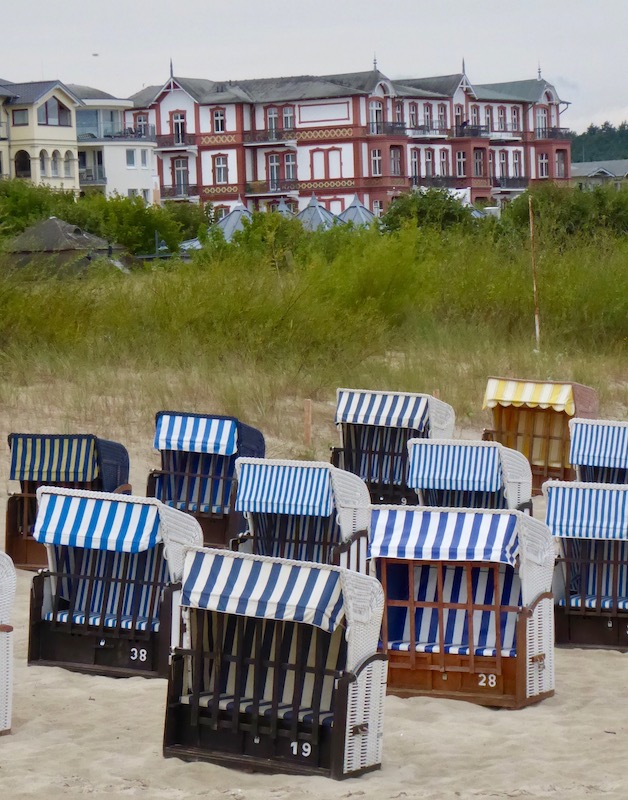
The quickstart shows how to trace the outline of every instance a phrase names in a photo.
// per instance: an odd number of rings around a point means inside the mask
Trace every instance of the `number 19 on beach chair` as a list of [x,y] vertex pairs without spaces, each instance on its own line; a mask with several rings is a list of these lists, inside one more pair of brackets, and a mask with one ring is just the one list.
[[151,472],[148,479],[147,495],[157,498],[169,506],[193,515],[202,527],[205,543],[209,546],[226,546],[230,537],[241,531],[238,516],[234,514],[232,506],[236,459],[238,455],[263,457],[265,453],[264,439],[260,431],[232,417],[161,411],[157,413],[154,445],[161,455],[161,469]]
[[7,554],[0,552],[0,735],[9,733],[11,728],[13,667],[13,628],[11,624],[11,612],[15,596],[16,584],[16,573],[11,559]]
[[570,461],[576,472],[576,480],[595,483],[628,484],[628,422],[602,420],[572,419],[569,423],[571,435]]
[[181,605],[188,646],[174,651],[169,682],[163,755],[192,760],[205,760],[250,770],[324,775],[339,779],[379,768],[381,761],[383,712],[386,678],[386,657],[376,651],[383,604],[382,588],[374,578],[338,567],[215,550],[188,550],[185,562]]
[[381,645],[389,657],[389,692],[403,696],[428,695],[467,700],[484,705],[519,708],[552,695],[554,688],[553,647],[553,602],[551,592],[554,557],[553,540],[545,525],[522,512],[392,506],[379,506],[372,509],[371,553],[386,596]]
[[46,546],[50,568],[35,576],[31,595],[30,633],[28,659],[30,664],[61,666],[78,671],[121,677],[139,674],[148,677],[166,677],[171,644],[179,642],[177,626],[172,627],[172,607],[181,575],[185,547],[202,545],[202,532],[193,517],[165,506],[155,499],[43,487],[37,490],[39,504],[34,537]]
[[543,488],[547,501],[547,524],[560,544],[560,553],[556,568],[555,590],[557,603],[556,612],[556,644],[601,647],[628,651],[628,486],[574,482],[548,481]]
[[414,493],[407,485],[407,443],[410,438],[452,438],[456,416],[452,407],[430,395],[406,393],[338,389],[335,422],[340,431],[341,447],[332,449],[332,464],[360,476],[367,483],[373,503],[415,501]]
[[273,459],[253,459],[239,458],[236,463],[238,482],[236,510],[244,513],[249,529],[232,543],[234,547],[247,549],[255,554],[323,563],[333,563],[351,568],[366,574],[368,570],[368,530],[370,518],[370,497],[365,483],[357,476],[323,462],[293,461]]
[[37,509],[36,494],[38,486],[47,485],[88,490],[130,492],[129,479],[129,460],[127,451],[121,444],[86,434],[68,435],[48,435],[11,433],[8,440],[11,453],[10,480],[20,481],[20,492],[9,496],[6,521],[6,551],[20,568],[43,568],[46,564],[46,555],[44,547],[33,539],[32,534]]

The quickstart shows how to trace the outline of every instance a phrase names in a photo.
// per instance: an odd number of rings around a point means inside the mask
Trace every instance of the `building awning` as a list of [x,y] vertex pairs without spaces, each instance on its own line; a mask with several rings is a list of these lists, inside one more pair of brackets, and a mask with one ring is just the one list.
[[106,499],[90,497],[88,492],[42,487],[37,493],[39,507],[33,536],[37,542],[52,545],[65,545],[96,550],[134,553],[151,549],[161,540],[158,501],[120,495],[120,499]]
[[238,445],[237,424],[235,419],[189,414],[183,414],[163,412],[157,414],[154,447],[158,450],[169,450],[215,454],[229,456],[236,454]]
[[554,536],[562,538],[579,538],[609,540],[628,540],[628,486],[591,484],[586,483],[549,481],[543,485],[543,491],[547,498],[546,522]]
[[309,623],[331,633],[342,623],[345,614],[340,569],[324,565],[265,558],[218,550],[191,550],[186,553],[183,576],[182,606],[252,617]]
[[316,462],[290,463],[261,459],[238,459],[239,472],[236,511],[329,517],[334,508],[330,476],[330,465]]
[[572,419],[570,423],[571,438],[570,453],[570,463],[575,466],[592,466],[614,468],[628,468],[628,422],[596,420]]
[[423,439],[412,439],[408,442],[409,458],[408,486],[416,490],[431,489],[444,490],[490,492],[498,492],[503,486],[499,444],[491,443],[452,443]]
[[479,511],[405,507],[372,506],[371,523],[371,556],[409,560],[476,561],[487,561],[515,565],[519,549],[517,514],[494,511]]
[[575,404],[573,384],[569,383],[537,382],[496,378],[489,378],[486,390],[483,407],[493,408],[498,405],[503,406],[551,408],[559,412],[564,412],[571,416],[575,414]]
[[369,391],[346,389],[337,389],[337,405],[335,419],[336,424],[348,423],[387,427],[393,427],[417,430],[422,433],[427,423],[429,414],[428,396],[419,394]]
[[10,480],[62,483],[92,482],[99,474],[96,444],[96,437],[92,435],[45,435],[12,433],[9,437],[9,444],[11,451]]

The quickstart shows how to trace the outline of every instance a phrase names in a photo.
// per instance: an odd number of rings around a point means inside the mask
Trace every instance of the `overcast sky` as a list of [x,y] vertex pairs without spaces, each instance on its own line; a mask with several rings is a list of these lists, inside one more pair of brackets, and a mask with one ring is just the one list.
[[0,77],[15,82],[50,79],[93,86],[124,98],[145,86],[165,83],[172,57],[175,75],[219,80],[361,71],[371,69],[375,52],[379,69],[391,79],[459,73],[463,56],[470,82],[485,83],[534,78],[540,62],[543,77],[554,84],[561,98],[572,103],[563,116],[564,125],[581,132],[591,122],[628,120],[628,0],[529,0],[496,4],[474,0],[220,0],[17,0],[3,0],[3,42],[0,46]]

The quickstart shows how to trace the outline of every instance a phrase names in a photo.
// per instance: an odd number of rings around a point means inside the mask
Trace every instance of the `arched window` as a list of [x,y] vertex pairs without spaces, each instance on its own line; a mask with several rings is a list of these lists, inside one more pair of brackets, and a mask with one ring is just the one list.
[[47,173],[48,152],[45,149],[41,149],[39,157],[40,165],[40,176],[45,177]]
[[65,154],[64,161],[64,177],[68,178],[72,178],[72,165],[73,159],[72,152],[68,150]]
[[55,150],[52,155],[51,162],[51,177],[59,177],[59,167],[60,155],[59,151]]
[[15,174],[17,178],[31,178],[31,160],[28,152],[24,150],[19,150],[15,156]]

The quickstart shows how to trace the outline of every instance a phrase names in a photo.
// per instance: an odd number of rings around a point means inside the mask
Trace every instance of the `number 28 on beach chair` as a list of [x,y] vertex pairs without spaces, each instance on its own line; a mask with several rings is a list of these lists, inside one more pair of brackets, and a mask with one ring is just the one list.
[[239,458],[236,463],[238,482],[236,510],[244,513],[249,529],[231,544],[236,548],[243,548],[256,554],[324,563],[333,563],[367,573],[368,569],[368,530],[370,518],[370,497],[365,483],[357,476],[323,462]]
[[409,460],[408,485],[417,492],[420,505],[442,507],[528,510],[532,514],[532,478],[530,464],[523,454],[494,442],[457,440],[438,440],[412,439],[408,442]]
[[209,546],[225,546],[231,537],[240,531],[240,521],[233,512],[232,505],[235,474],[235,462],[238,455],[263,457],[265,453],[264,438],[260,431],[232,417],[161,411],[156,414],[156,429],[154,445],[161,455],[161,469],[151,472],[148,479],[147,495],[158,499],[170,506],[193,515],[202,527],[205,543]]
[[65,435],[51,435],[11,433],[8,438],[11,455],[9,480],[20,481],[20,492],[9,496],[7,507],[6,526],[6,551],[20,568],[43,568],[46,564],[45,548],[33,539],[32,534],[37,509],[36,494],[38,486],[47,485],[90,490],[129,492],[129,456],[123,445],[87,434]]
[[569,419],[574,416],[593,418],[597,416],[598,400],[595,390],[580,384],[568,382],[535,381],[489,377],[484,400],[484,408],[492,409],[493,421],[492,428],[484,431],[483,438],[500,442],[504,446],[521,451],[531,463],[534,493],[540,494],[541,485],[547,478],[572,479],[574,475],[569,462]]
[[181,577],[185,547],[202,545],[202,534],[197,522],[190,516],[170,508],[151,498],[43,487],[37,490],[39,504],[34,537],[46,546],[50,567],[34,577],[31,595],[30,632],[28,659],[30,664],[61,666],[78,671],[121,677],[139,674],[148,677],[166,677],[171,643],[178,643],[178,627],[171,625],[174,598]]
[[407,443],[410,438],[452,438],[456,416],[452,407],[432,396],[423,394],[338,389],[335,422],[340,431],[341,447],[332,449],[332,463],[357,475],[366,481],[373,503],[415,501],[414,492],[406,485],[407,465]]
[[320,775],[341,779],[379,768],[381,762],[384,695],[386,690],[386,657],[377,650],[383,603],[382,587],[374,578],[338,567],[199,548],[186,553],[181,604],[188,645],[174,652],[169,682],[163,754],[190,760],[205,760],[249,770]]
[[571,435],[570,461],[576,472],[576,481],[616,484],[628,484],[628,422],[603,420],[572,419],[569,423]]
[[543,488],[547,501],[547,524],[560,544],[560,553],[556,567],[555,590],[557,603],[556,612],[556,642],[560,644],[628,650],[628,485],[548,481]]
[[9,733],[11,728],[13,657],[13,628],[11,624],[11,612],[15,596],[16,584],[16,575],[12,560],[7,554],[0,552],[0,735]]
[[554,557],[553,540],[545,525],[522,512],[392,506],[372,507],[371,554],[386,597],[381,642],[389,658],[389,692],[403,696],[420,694],[467,700],[484,705],[518,708],[552,695],[554,688],[553,653],[553,602],[551,592]]

